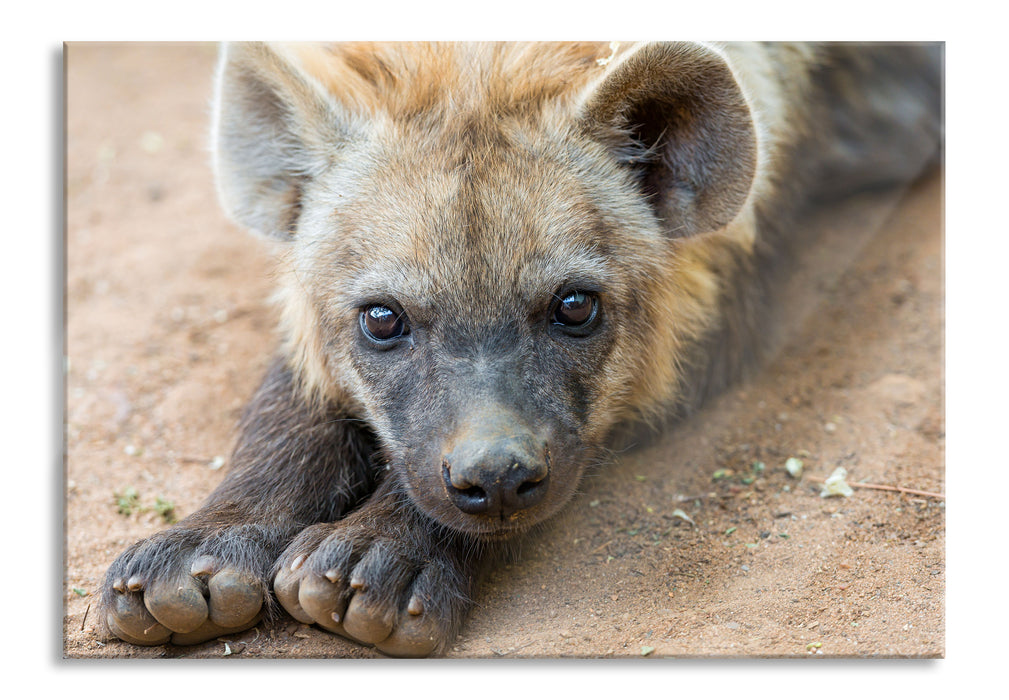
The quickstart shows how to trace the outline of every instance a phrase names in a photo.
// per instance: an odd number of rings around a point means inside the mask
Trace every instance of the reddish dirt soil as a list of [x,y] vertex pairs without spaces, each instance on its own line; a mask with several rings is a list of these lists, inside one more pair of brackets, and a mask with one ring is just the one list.
[[[936,174],[905,193],[859,198],[820,213],[805,224],[819,243],[796,268],[796,278],[785,298],[791,332],[773,361],[684,423],[622,453],[615,464],[590,478],[565,513],[523,544],[520,556],[492,571],[451,657],[875,656],[936,657],[945,655],[945,499],[857,488],[850,498],[820,498],[820,481],[840,465],[848,470],[848,482],[894,485],[942,495],[945,483],[942,179]],[[67,407],[66,540],[63,654],[67,657],[373,657],[375,651],[289,620],[192,647],[140,647],[98,640],[96,595],[106,567],[129,544],[167,526],[152,506],[159,497],[174,504],[177,518],[192,512],[222,477],[237,416],[267,365],[274,326],[270,250],[225,220],[216,202],[205,146],[215,48],[204,45],[72,45],[67,52]],[[119,514],[114,493],[134,488],[145,511]],[[802,478],[789,477],[783,466],[788,457],[802,458]]]

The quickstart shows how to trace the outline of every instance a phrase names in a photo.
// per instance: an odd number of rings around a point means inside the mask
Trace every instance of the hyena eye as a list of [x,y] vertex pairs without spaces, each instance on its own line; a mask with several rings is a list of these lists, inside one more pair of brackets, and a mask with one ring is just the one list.
[[553,312],[552,323],[562,326],[568,331],[586,331],[597,316],[599,304],[598,296],[594,293],[577,290],[570,290],[557,296],[558,301]]
[[404,313],[398,313],[386,306],[378,305],[372,305],[365,308],[361,314],[361,329],[369,339],[382,343],[397,339],[409,332],[409,327]]

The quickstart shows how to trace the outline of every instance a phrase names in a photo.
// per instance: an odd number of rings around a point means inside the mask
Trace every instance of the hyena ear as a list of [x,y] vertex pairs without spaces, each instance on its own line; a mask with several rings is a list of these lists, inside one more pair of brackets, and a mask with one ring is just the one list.
[[303,72],[281,49],[258,43],[222,45],[215,90],[212,144],[214,165],[219,195],[225,211],[238,223],[262,235],[284,239],[292,238],[301,210],[302,193],[305,185],[324,170],[341,142],[348,138],[345,127],[349,122],[337,104],[315,80]]
[[732,221],[747,198],[756,167],[757,147],[755,128],[747,102],[727,62],[717,50],[703,45],[684,43],[648,43],[618,57],[583,99],[581,117],[590,134],[605,144],[619,161],[632,170],[642,189],[670,236],[682,237],[717,230]]

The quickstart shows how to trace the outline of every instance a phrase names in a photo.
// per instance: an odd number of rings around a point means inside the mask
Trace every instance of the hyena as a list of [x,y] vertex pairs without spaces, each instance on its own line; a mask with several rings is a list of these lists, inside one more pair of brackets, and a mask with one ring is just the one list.
[[617,426],[687,412],[732,380],[760,354],[772,321],[769,289],[802,236],[795,215],[812,201],[911,181],[939,159],[941,150],[942,45],[625,43],[497,44],[352,44],[341,45],[228,45],[221,50],[214,101],[213,154],[220,199],[235,222],[279,243],[281,337],[273,364],[245,413],[228,474],[199,509],[171,528],[128,548],[109,568],[102,592],[102,620],[111,634],[134,644],[194,644],[286,613],[391,655],[420,656],[443,652],[463,624],[481,568],[513,537],[548,519],[571,498],[587,466],[602,462]]

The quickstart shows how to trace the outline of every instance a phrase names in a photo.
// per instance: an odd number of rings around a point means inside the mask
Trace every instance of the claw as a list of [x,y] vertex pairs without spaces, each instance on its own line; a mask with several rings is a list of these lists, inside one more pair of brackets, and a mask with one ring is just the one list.
[[407,611],[410,615],[417,616],[423,613],[424,609],[422,601],[415,595],[410,599],[407,609]]
[[145,581],[143,577],[136,575],[134,575],[127,581],[126,586],[130,592],[134,592],[139,591],[143,589]]
[[193,577],[209,576],[217,573],[219,566],[216,558],[210,555],[204,555],[195,559],[192,564],[190,572]]

